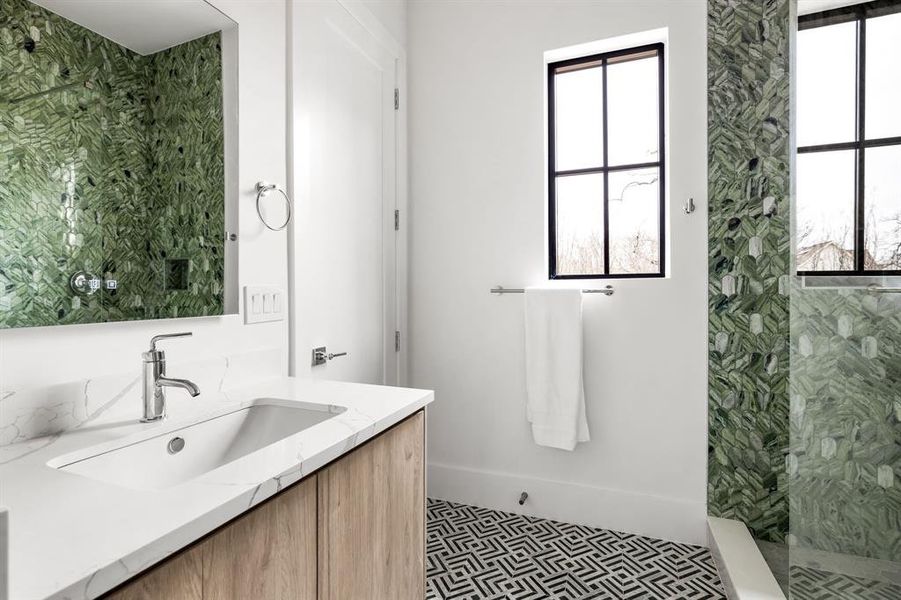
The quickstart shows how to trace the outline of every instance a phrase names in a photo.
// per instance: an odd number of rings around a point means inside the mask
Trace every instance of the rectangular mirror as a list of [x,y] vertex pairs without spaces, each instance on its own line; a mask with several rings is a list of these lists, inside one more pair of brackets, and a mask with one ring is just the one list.
[[221,315],[237,311],[236,242],[227,240],[226,231],[236,231],[237,25],[204,0],[161,2],[157,0],[2,0],[0,7],[0,328]]

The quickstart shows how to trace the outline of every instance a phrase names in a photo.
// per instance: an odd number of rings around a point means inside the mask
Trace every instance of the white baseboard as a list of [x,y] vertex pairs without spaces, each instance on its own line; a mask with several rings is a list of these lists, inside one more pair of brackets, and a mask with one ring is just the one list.
[[[706,507],[704,503],[551,480],[515,476],[509,474],[430,463],[428,467],[428,493],[430,497],[504,511],[641,535],[678,542],[706,546]],[[522,507],[517,502],[522,491],[528,492],[529,497]]]

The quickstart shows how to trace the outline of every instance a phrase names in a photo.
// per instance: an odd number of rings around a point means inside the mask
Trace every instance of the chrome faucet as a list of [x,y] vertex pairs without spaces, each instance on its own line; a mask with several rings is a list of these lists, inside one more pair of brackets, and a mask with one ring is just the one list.
[[142,353],[143,361],[143,403],[144,413],[141,422],[151,422],[163,419],[166,413],[166,404],[165,387],[178,387],[186,390],[193,398],[200,394],[200,389],[190,380],[166,377],[166,365],[165,352],[156,348],[156,343],[163,339],[192,336],[191,332],[184,333],[168,334],[154,336],[151,340],[151,346],[149,351]]

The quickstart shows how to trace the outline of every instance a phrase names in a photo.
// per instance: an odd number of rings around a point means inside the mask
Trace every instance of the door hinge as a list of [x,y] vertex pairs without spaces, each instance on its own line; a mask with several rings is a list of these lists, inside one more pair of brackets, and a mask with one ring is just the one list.
[[396,209],[394,212],[394,227],[395,231],[399,231],[400,221],[399,210]]
[[394,92],[394,108],[395,110],[399,110],[399,89],[395,87]]
[[400,331],[395,331],[395,350],[396,352],[400,352],[401,342],[401,336]]

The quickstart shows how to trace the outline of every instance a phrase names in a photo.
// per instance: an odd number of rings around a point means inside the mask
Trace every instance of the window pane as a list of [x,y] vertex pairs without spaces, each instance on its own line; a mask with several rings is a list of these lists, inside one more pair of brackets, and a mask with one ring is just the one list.
[[797,267],[799,271],[834,271],[855,269],[854,252],[855,165],[856,151],[846,151],[807,153],[797,155]]
[[608,121],[609,135],[608,144],[609,164],[613,166],[620,165],[654,162],[659,160],[659,121],[658,56],[649,58],[609,64],[607,68],[608,100]]
[[866,136],[870,139],[875,138],[901,136],[901,72],[901,13],[867,19],[866,43],[867,47],[866,60]]
[[829,143],[856,141],[855,125],[856,113],[856,21],[798,31],[797,72],[797,143],[799,147]]
[[866,220],[865,237],[866,243],[865,268],[869,270],[901,270],[901,175],[901,146],[883,147],[865,149],[865,200]]
[[603,174],[590,175],[566,176],[556,178],[556,247],[557,275],[604,274],[604,216],[603,207],[604,197]]
[[556,167],[557,171],[603,166],[603,77],[602,68],[596,67],[555,75],[554,85],[555,89]]
[[660,250],[659,227],[660,205],[659,168],[610,172],[608,181],[609,201],[609,214],[610,272],[639,274],[658,273],[660,269]]

